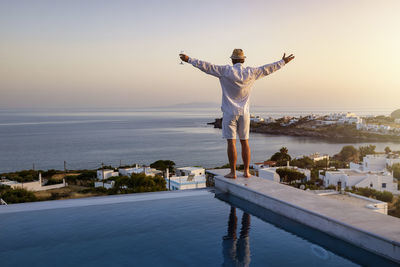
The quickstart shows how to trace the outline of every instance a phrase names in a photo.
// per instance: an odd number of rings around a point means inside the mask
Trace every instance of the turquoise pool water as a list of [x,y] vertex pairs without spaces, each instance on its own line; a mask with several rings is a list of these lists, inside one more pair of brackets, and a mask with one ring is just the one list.
[[[136,201],[124,201],[123,197],[119,203],[5,213],[0,213],[0,266],[164,266],[345,266],[355,266],[359,265],[384,266],[394,264],[384,259],[318,232],[231,196],[215,194],[204,190],[198,190],[181,197],[176,192],[173,196],[166,192],[148,194],[150,200]],[[73,203],[80,200],[72,200],[67,203]],[[136,194],[140,197],[147,194]]]

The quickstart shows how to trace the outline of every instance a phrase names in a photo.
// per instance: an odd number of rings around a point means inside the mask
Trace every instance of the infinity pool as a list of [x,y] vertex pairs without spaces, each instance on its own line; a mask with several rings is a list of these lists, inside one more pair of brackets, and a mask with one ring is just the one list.
[[70,207],[61,208],[57,201],[52,202],[56,208],[38,210],[35,202],[22,207],[36,210],[13,212],[1,212],[8,208],[0,206],[0,263],[1,267],[12,266],[242,266],[319,266],[396,265],[391,262],[294,222],[244,201],[227,195],[220,195],[216,198],[214,192],[207,190],[195,190],[184,192],[167,192],[130,195],[129,198],[119,197],[118,203],[104,204],[102,200],[107,198],[99,198],[97,204],[87,206],[75,205],[82,200],[68,200]]

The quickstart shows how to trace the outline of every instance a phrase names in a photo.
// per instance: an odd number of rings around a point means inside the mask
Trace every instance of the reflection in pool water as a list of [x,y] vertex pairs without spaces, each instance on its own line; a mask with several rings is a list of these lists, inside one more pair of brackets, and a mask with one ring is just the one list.
[[224,261],[223,266],[249,266],[251,258],[250,257],[250,242],[249,238],[250,222],[250,216],[248,213],[244,212],[242,216],[242,227],[240,231],[239,239],[237,239],[237,233],[236,235],[237,227],[236,207],[231,207],[228,223],[227,235],[223,237],[223,244],[222,242],[223,249],[223,253]]

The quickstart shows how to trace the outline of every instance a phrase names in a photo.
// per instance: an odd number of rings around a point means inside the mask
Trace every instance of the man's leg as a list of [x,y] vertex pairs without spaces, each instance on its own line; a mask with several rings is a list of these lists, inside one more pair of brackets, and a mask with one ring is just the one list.
[[224,176],[227,178],[236,178],[236,168],[237,156],[236,143],[236,139],[227,139],[227,152],[230,166],[231,172],[228,174]]
[[249,146],[248,139],[244,140],[240,140],[241,144],[242,152],[242,156],[244,167],[244,177],[250,177],[251,175],[249,171],[249,167],[251,155],[250,147]]

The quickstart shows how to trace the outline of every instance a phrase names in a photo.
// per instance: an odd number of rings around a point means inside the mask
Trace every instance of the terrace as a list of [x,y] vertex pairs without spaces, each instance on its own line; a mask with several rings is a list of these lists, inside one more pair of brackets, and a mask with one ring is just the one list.
[[231,194],[281,215],[345,241],[364,249],[400,263],[400,220],[394,217],[388,216],[365,209],[360,209],[353,205],[349,205],[336,199],[321,198],[320,196],[301,190],[257,177],[251,177],[251,179],[239,178],[233,180],[222,177],[228,170],[212,170],[208,172],[214,176],[215,188],[223,192]]

